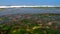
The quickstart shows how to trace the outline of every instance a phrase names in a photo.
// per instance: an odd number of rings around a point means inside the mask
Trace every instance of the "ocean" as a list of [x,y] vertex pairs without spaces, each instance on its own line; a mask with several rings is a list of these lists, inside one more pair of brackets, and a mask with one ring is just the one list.
[[59,7],[57,8],[50,8],[52,7],[48,8],[49,7],[45,8],[47,7],[43,8],[44,7],[40,8],[5,8],[1,10],[0,11],[0,17],[2,15],[15,14],[46,14],[44,13],[52,14],[50,13],[55,14],[60,14],[60,8]]

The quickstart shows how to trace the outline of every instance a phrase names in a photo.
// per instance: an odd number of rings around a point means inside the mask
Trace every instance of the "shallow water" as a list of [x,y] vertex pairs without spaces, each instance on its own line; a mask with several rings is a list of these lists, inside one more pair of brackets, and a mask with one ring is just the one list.
[[55,13],[60,14],[60,8],[6,8],[2,10],[0,10],[0,15],[4,15],[11,14],[38,14],[51,13]]
[[[6,34],[4,33],[9,34],[17,34],[15,33],[21,34],[19,33],[23,34],[27,33],[30,34],[36,34],[34,33],[41,34],[39,33],[44,34],[42,33],[46,34],[56,34],[54,33],[59,34],[60,32],[60,8],[9,8],[11,9],[6,9],[0,10],[0,17],[1,15],[0,20],[0,33]],[[45,15],[44,13],[50,13]],[[55,13],[56,14],[52,14],[51,13]],[[11,14],[13,15],[8,15]],[[22,15],[21,16],[21,14],[22,14]],[[23,14],[24,14],[24,15],[23,16]],[[31,14],[32,14],[32,15],[31,16]],[[38,25],[38,26],[37,27],[37,25]],[[27,28],[27,26],[28,26],[28,27]],[[35,29],[34,30],[34,28],[35,28]],[[29,32],[29,30],[30,30],[30,31]],[[14,33],[14,31],[15,31],[15,32]],[[32,30],[32,33],[31,32]],[[44,33],[44,31],[45,31],[45,32]],[[49,32],[50,33],[48,33],[48,32]],[[52,32],[53,33],[51,33],[51,32]]]

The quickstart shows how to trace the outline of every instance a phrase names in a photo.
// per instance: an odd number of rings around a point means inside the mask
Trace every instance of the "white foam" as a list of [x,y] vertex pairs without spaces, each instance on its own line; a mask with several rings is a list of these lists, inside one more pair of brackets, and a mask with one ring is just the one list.
[[0,6],[0,8],[15,8],[26,7],[60,7],[60,6],[52,6],[48,5],[50,6],[46,5],[42,5],[40,6]]

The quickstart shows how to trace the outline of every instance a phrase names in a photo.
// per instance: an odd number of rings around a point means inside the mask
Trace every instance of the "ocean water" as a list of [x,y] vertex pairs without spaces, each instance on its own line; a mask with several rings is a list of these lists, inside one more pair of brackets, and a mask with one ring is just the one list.
[[6,8],[2,10],[0,10],[0,17],[1,15],[14,14],[40,14],[49,13],[60,14],[60,8]]

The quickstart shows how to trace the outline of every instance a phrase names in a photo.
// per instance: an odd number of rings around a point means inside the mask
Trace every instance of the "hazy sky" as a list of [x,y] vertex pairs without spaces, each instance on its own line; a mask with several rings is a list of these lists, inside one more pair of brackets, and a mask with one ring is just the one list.
[[60,0],[0,0],[0,5],[60,5]]

